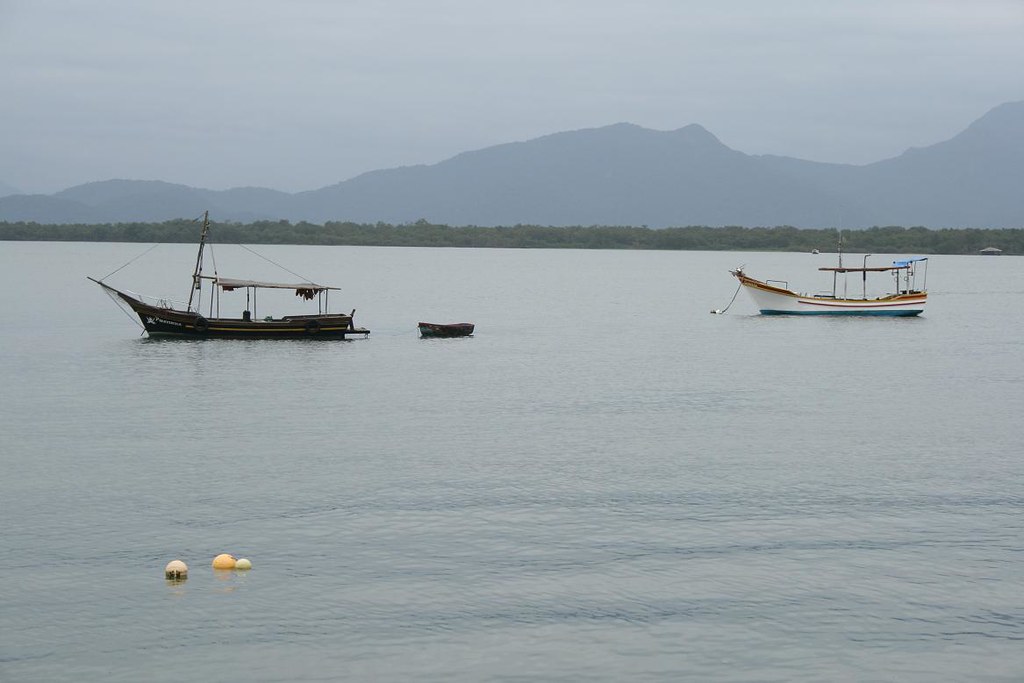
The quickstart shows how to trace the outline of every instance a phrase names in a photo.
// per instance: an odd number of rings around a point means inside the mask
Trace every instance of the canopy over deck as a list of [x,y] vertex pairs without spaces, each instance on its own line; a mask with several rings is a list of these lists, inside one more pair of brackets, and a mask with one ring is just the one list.
[[896,266],[874,267],[849,267],[843,266],[841,267],[820,267],[819,270],[824,271],[841,273],[856,272],[887,272],[900,268]]
[[913,263],[924,261],[928,261],[927,257],[917,257],[893,261],[892,266],[855,267],[857,266],[820,267],[818,271],[824,271],[841,273],[860,272],[884,272],[910,268]]
[[216,277],[215,284],[226,291],[247,287],[271,289],[309,290],[315,292],[331,290],[338,290],[341,288],[321,285],[314,283],[278,283],[261,281]]
[[339,288],[321,285],[314,283],[279,283],[218,277],[214,278],[214,284],[220,287],[222,291],[231,291],[242,288],[279,289],[295,290],[295,295],[307,300],[311,300],[329,290],[339,290]]

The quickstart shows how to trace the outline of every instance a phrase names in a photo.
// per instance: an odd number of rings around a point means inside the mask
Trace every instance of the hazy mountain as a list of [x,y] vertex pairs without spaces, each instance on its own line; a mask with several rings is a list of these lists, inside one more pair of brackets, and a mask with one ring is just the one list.
[[71,223],[100,223],[108,221],[102,213],[82,203],[62,199],[48,195],[28,195],[20,194],[0,198],[0,221],[32,221],[42,223],[64,224]]
[[15,187],[0,181],[0,197],[11,196],[9,195],[23,194],[19,189]]
[[208,209],[216,220],[290,219],[321,223],[328,220],[402,223],[424,218],[436,223],[490,225],[534,224],[551,225],[792,225],[801,227],[893,225],[923,225],[931,227],[1015,227],[1024,221],[1024,101],[998,106],[950,140],[864,166],[812,162],[787,157],[750,155],[728,148],[699,124],[672,131],[655,131],[624,123],[599,128],[565,132],[460,154],[441,163],[373,171],[322,189],[292,194],[257,187],[215,191],[155,181],[117,180],[84,184],[50,195],[0,197],[0,220],[34,220],[40,222],[158,221],[197,215]]
[[875,207],[876,222],[884,219],[887,224],[924,225],[935,227],[1018,227],[1024,224],[1024,101],[996,107],[953,139],[921,149],[911,149],[898,157],[868,165],[857,180],[860,194],[871,198]]
[[372,172],[327,188],[297,195],[296,208],[304,219],[317,222],[340,218],[361,222],[402,222],[423,218],[450,224],[506,225],[519,223],[553,225],[628,224],[657,226],[695,224],[769,224],[813,221],[815,213],[805,184],[770,169],[751,157],[728,148],[697,124],[669,132],[652,131],[630,124],[617,124],[608,127],[555,134],[525,142],[502,145],[460,155],[438,164]]
[[285,218],[291,197],[288,193],[261,188],[239,188],[223,191],[214,191],[158,181],[111,180],[84,184],[56,193],[53,197],[84,205],[105,216],[104,222],[157,221],[195,217],[207,210],[218,220],[250,221],[266,218]]

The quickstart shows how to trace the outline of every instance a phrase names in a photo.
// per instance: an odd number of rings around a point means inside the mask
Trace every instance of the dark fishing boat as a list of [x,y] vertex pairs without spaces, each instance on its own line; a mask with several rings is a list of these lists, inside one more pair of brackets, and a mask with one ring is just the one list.
[[[328,294],[338,288],[310,282],[280,283],[222,277],[216,274],[211,276],[203,274],[203,254],[209,233],[209,221],[207,212],[204,216],[199,248],[188,303],[184,309],[176,308],[167,298],[148,303],[142,295],[124,292],[105,283],[102,279],[88,278],[102,287],[120,307],[127,305],[139,318],[146,332],[152,337],[162,336],[208,338],[280,339],[285,338],[345,338],[349,335],[369,335],[369,329],[354,327],[353,313],[328,313]],[[307,301],[317,300],[317,313],[257,318],[255,314],[257,291],[266,289],[294,290],[296,296]],[[246,307],[240,318],[222,317],[220,313],[221,293],[246,290]],[[203,292],[209,289],[208,313],[204,316],[200,310]]]
[[463,337],[472,335],[475,328],[474,324],[470,323],[462,323],[440,324],[424,322],[418,322],[418,328],[422,337]]

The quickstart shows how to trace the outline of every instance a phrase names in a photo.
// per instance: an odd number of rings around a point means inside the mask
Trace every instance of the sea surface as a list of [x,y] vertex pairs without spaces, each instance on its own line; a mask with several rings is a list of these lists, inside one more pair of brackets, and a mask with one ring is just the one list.
[[[832,283],[817,267],[836,263],[832,254],[255,246],[254,250],[306,278],[343,287],[331,300],[373,334],[348,341],[183,341],[150,339],[85,276],[109,276],[111,285],[185,300],[196,251],[188,245],[93,244],[0,242],[0,681],[120,681],[1024,681],[1024,260],[1018,257],[936,256],[929,261],[927,311],[914,319],[761,317],[743,291],[722,316],[736,289],[730,267],[812,292]],[[217,267],[223,276],[294,281],[248,251],[216,246]],[[417,321],[477,323],[473,338],[418,339]],[[301,311],[304,301],[272,291],[257,302],[256,316]],[[225,552],[252,559],[251,572],[214,572],[211,558]],[[173,558],[190,565],[188,581],[168,583],[162,569]],[[221,311],[241,314],[244,292],[224,296]]]

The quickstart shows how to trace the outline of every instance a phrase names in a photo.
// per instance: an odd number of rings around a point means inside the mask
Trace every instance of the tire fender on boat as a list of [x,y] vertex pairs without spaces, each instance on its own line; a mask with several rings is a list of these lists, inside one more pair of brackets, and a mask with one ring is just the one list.
[[317,335],[320,331],[320,325],[317,321],[313,320],[308,320],[305,325],[305,330],[306,334],[311,335]]
[[200,333],[204,333],[208,331],[209,327],[209,323],[207,319],[202,316],[198,316],[195,320],[193,325],[196,332]]

